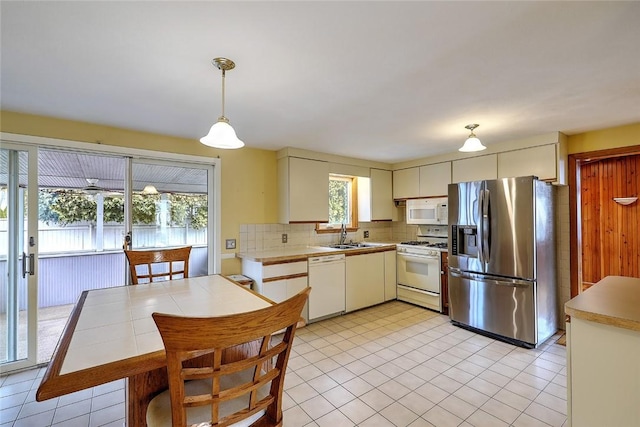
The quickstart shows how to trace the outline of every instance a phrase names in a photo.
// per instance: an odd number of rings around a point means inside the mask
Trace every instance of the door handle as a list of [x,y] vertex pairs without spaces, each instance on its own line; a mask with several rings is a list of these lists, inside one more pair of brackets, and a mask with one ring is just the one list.
[[[22,277],[25,279],[27,274],[32,275],[34,275],[35,265],[35,258],[34,254],[31,254],[27,255],[27,254],[23,252],[22,261]],[[27,269],[27,258],[29,258],[29,266]]]
[[35,273],[35,258],[34,254],[29,254],[29,275],[32,275],[32,277]]
[[490,252],[490,240],[489,240],[491,231],[490,214],[490,190],[484,190],[485,192],[483,199],[482,214],[482,246],[483,262],[489,263],[491,255]]
[[477,211],[478,216],[477,221],[478,232],[476,244],[477,252],[477,257],[480,263],[484,266],[483,244],[484,228],[483,212],[485,191],[481,189],[479,193],[479,197]]
[[485,274],[480,274],[463,271],[458,269],[450,268],[448,273],[453,277],[480,282],[490,282],[501,286],[522,287],[532,286],[536,282],[526,280],[502,277]]

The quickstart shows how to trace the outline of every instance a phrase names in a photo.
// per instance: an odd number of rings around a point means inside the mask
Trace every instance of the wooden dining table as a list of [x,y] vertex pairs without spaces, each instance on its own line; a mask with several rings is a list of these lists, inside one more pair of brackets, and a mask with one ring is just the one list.
[[[217,316],[257,310],[272,305],[272,301],[220,275],[209,275],[200,277],[87,291],[82,293],[71,314],[36,394],[38,402],[125,378],[127,426],[146,426],[146,409],[152,397],[168,387],[166,372],[166,362],[163,342],[152,318],[152,312],[158,312],[192,316]],[[228,349],[230,358],[234,352],[243,352],[242,348]]]

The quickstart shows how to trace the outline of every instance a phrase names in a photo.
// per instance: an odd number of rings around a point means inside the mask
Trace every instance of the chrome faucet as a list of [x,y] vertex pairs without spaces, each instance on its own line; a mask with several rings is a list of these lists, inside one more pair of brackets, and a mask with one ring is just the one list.
[[346,239],[347,235],[346,225],[344,222],[341,227],[340,237],[339,244],[341,245],[345,244]]

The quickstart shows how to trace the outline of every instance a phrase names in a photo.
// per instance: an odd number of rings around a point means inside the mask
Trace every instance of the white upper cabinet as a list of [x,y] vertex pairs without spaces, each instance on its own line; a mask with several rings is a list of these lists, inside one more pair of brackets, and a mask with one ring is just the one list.
[[372,168],[370,172],[371,174],[371,201],[372,211],[371,220],[391,220],[393,216],[393,211],[395,207],[393,200],[392,172],[388,170],[374,169]]
[[533,175],[542,180],[556,181],[557,177],[557,157],[556,144],[548,144],[535,147],[512,151],[504,152],[498,154],[498,178],[502,178]]
[[451,182],[451,162],[445,162],[423,166],[419,167],[419,197],[444,196],[448,195],[448,186]]
[[392,172],[388,170],[374,169],[370,169],[370,178],[358,178],[358,220],[364,222],[387,220],[393,220],[395,207],[393,199],[392,178]]
[[284,224],[295,222],[313,222],[326,223],[329,219],[329,166],[328,162],[292,157],[285,157],[278,160],[279,213],[279,222]]
[[419,189],[420,180],[418,167],[412,167],[414,168],[402,169],[393,171],[393,199],[402,199],[419,197],[420,192]]
[[497,178],[497,154],[493,154],[452,161],[452,183],[473,181],[493,179]]

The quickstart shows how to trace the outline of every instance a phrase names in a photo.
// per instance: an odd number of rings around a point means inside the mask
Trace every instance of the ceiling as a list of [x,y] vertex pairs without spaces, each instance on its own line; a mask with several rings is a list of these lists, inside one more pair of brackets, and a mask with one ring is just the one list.
[[186,2],[119,2],[1,1],[1,110],[31,113],[187,138],[197,143],[221,113],[221,74],[210,62],[219,55],[236,61],[236,68],[226,75],[226,115],[247,147],[276,150],[287,146],[390,163],[456,151],[468,134],[465,124],[480,123],[475,133],[487,145],[558,131],[568,134],[640,122],[640,2],[345,2]]
[[[125,190],[126,161],[123,157],[58,150],[41,149],[38,153],[38,184],[39,188],[86,190],[91,181],[105,194],[119,194]],[[159,193],[207,194],[207,168],[160,164],[153,161],[147,162],[140,160],[132,163],[132,191],[141,192],[148,185],[153,185]],[[26,152],[20,152],[18,164],[18,181],[20,186],[26,187],[28,183],[28,157]],[[8,182],[8,151],[0,150],[0,197],[3,197],[1,192]]]

